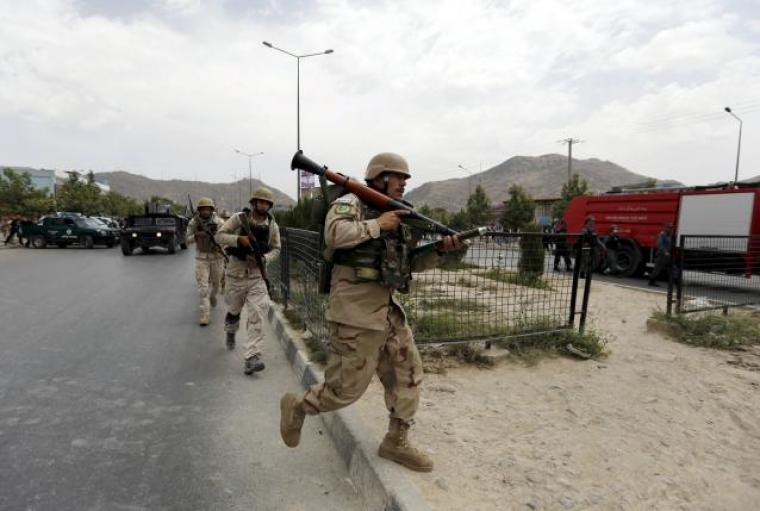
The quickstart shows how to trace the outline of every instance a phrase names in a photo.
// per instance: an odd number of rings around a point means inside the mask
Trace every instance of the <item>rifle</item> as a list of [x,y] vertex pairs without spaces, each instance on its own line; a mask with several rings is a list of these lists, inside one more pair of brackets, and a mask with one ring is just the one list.
[[226,253],[223,247],[219,245],[215,238],[215,233],[211,233],[206,227],[203,222],[200,221],[200,216],[193,207],[192,201],[190,196],[188,193],[188,199],[189,207],[191,214],[196,220],[196,231],[205,233],[209,239],[214,249],[224,258],[225,262],[229,263],[229,258]]
[[[267,292],[270,298],[273,299],[270,280],[269,281],[265,265],[265,260],[263,252],[250,227],[249,219],[247,214],[243,213],[240,214],[241,224],[244,235],[248,238],[250,245],[250,250],[259,269],[262,278],[266,284]],[[243,247],[239,247],[237,251],[234,255],[242,259],[245,259],[249,252]]]
[[[404,219],[409,219],[417,221],[427,226],[430,231],[447,236],[455,236],[461,241],[483,235],[487,232],[487,227],[481,227],[462,232],[457,231],[418,212],[409,204],[404,201],[394,199],[352,178],[331,170],[326,166],[320,165],[304,155],[302,150],[298,150],[293,157],[291,164],[291,170],[299,169],[322,177],[356,195],[365,202],[382,211],[403,210],[408,212]],[[412,251],[413,255],[439,248],[443,243],[443,239],[417,247]]]

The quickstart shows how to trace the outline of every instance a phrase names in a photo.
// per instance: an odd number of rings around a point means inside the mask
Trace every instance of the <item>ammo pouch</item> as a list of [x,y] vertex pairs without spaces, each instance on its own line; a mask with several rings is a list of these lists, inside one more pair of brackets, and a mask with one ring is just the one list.
[[411,276],[411,269],[407,243],[403,243],[403,234],[401,240],[397,235],[383,235],[379,238],[367,241],[350,250],[336,250],[333,257],[333,263],[355,268],[356,280],[367,282],[376,282],[386,287],[397,290],[402,293],[408,293]]

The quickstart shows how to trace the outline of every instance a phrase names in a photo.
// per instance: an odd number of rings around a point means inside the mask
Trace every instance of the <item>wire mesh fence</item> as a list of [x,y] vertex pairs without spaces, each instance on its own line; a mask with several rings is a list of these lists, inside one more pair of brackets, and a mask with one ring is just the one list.
[[730,307],[760,304],[760,236],[734,236],[682,235],[679,239],[678,250],[670,268],[668,299],[668,311],[672,312],[672,303],[676,303],[676,313],[686,313],[722,309],[726,311]]
[[[573,264],[570,257],[560,259],[560,265],[556,264],[555,251],[574,255],[576,261],[588,256],[590,249],[586,244],[575,243],[576,236],[555,235],[549,240],[540,233],[498,233],[492,232],[478,239],[461,252],[446,254],[437,268],[413,274],[409,292],[395,295],[404,308],[418,344],[433,343],[450,343],[502,339],[572,328],[576,325],[575,315],[580,315],[579,325],[584,325],[590,281],[586,280],[586,289],[580,310],[576,314],[580,265]],[[318,293],[320,268],[322,264],[319,233],[285,227],[282,231],[283,247],[281,257],[270,269],[270,277],[279,297],[303,322],[312,335],[322,340],[327,339],[327,323],[325,317],[327,295]]]

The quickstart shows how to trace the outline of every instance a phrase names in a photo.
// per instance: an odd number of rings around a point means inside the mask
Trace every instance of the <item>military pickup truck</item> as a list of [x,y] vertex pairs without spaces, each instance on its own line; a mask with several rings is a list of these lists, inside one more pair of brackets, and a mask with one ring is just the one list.
[[167,249],[168,253],[173,254],[179,249],[187,249],[185,237],[188,221],[185,217],[166,213],[148,213],[143,215],[132,215],[128,217],[124,228],[121,232],[121,248],[123,255],[130,256],[136,248],[141,248],[143,252],[148,252],[151,247],[161,247]]
[[54,244],[61,248],[74,244],[77,244],[89,249],[96,245],[103,245],[110,248],[119,242],[119,230],[108,227],[97,220],[85,217],[46,217],[36,224],[25,224],[21,226],[21,237],[30,239],[33,247],[39,249],[45,248],[49,245]]

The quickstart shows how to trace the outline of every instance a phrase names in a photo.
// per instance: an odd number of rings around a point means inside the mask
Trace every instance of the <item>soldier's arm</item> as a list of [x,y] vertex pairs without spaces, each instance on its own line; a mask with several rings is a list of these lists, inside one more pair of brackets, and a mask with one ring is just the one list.
[[270,246],[270,251],[266,254],[264,256],[265,261],[267,264],[274,260],[276,260],[279,256],[281,248],[281,244],[279,228],[276,222],[273,219],[270,224],[270,238],[269,242]]
[[368,220],[361,220],[361,207],[357,200],[340,198],[331,205],[326,218],[324,235],[326,246],[330,249],[345,249],[352,248],[367,240],[380,237],[380,227],[376,219]]
[[239,218],[239,214],[235,214],[221,225],[214,238],[218,244],[224,247],[238,247],[238,233],[241,226]]
[[196,221],[195,217],[190,220],[187,226],[185,240],[186,238],[186,244],[190,244],[195,243],[195,237]]

